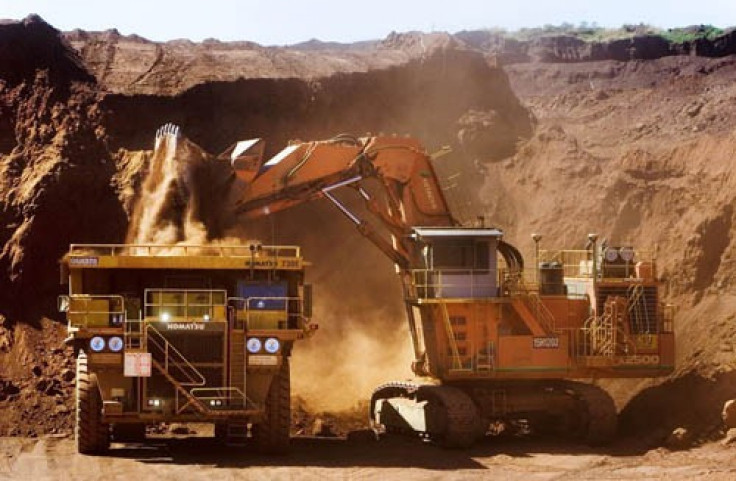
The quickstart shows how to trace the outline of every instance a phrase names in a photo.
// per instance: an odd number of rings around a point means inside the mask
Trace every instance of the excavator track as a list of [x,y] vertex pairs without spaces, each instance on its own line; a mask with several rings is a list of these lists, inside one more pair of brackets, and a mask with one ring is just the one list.
[[584,420],[582,433],[580,437],[589,445],[594,446],[606,445],[614,439],[617,429],[617,412],[613,399],[605,390],[595,385],[571,381],[562,381],[561,386],[565,389],[572,392],[575,397],[579,399],[586,409],[583,415]]
[[[374,391],[371,401],[371,417],[374,423],[383,427],[388,432],[399,432],[419,434],[446,448],[465,448],[473,445],[483,433],[482,426],[478,410],[471,398],[464,392],[457,388],[449,386],[421,385],[399,382],[392,382],[380,386]],[[377,409],[379,400],[386,400],[400,398],[409,402],[414,402],[414,409],[423,409],[426,426],[425,431],[419,431],[411,428],[410,423],[382,424],[381,414]]]

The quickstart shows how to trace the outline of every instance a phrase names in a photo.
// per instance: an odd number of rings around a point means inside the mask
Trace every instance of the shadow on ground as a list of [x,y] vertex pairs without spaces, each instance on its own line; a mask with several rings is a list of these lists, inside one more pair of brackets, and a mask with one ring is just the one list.
[[379,442],[371,441],[352,442],[339,438],[293,438],[290,454],[283,456],[266,456],[258,454],[249,446],[232,447],[223,445],[210,438],[199,437],[182,439],[153,439],[144,444],[126,444],[114,445],[107,456],[133,459],[145,464],[202,465],[224,468],[245,467],[359,467],[414,468],[431,470],[488,469],[475,458],[486,458],[501,455],[517,458],[531,457],[537,453],[568,455],[603,455],[621,457],[636,456],[646,452],[647,448],[622,442],[606,448],[594,448],[560,441],[532,438],[506,439],[502,440],[490,438],[467,450],[449,450],[416,440],[394,437],[383,439]]

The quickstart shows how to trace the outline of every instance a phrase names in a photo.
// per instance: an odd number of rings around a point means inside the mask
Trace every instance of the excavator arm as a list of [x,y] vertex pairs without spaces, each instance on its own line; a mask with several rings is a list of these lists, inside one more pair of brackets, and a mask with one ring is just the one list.
[[[417,140],[409,138],[389,137],[356,138],[344,134],[329,140],[304,143],[293,143],[265,163],[262,157],[263,147],[260,142],[248,141],[244,147],[236,145],[226,152],[236,175],[245,185],[243,195],[235,209],[242,218],[255,218],[271,214],[299,204],[322,198],[330,200],[357,226],[358,230],[401,267],[407,267],[411,260],[410,250],[402,244],[402,239],[410,234],[412,226],[450,226],[457,225],[450,212],[429,156],[425,153]],[[361,216],[351,211],[332,192],[341,187],[352,187],[364,201],[367,208],[392,235],[395,241],[390,241]],[[370,195],[362,184],[369,179],[377,180],[384,194],[380,200]]]

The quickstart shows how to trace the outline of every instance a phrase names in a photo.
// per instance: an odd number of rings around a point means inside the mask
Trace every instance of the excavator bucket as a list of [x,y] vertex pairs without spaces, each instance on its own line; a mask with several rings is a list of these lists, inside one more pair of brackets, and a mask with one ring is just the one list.
[[237,177],[247,183],[250,183],[260,171],[263,165],[263,158],[265,147],[265,142],[259,138],[236,142],[218,156],[219,159],[228,161]]

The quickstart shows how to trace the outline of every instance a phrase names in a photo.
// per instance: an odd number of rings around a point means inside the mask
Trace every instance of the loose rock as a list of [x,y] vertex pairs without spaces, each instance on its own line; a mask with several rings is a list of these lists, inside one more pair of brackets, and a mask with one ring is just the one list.
[[61,374],[61,377],[63,381],[67,382],[71,382],[75,377],[75,373],[73,370],[69,369],[64,369]]
[[722,441],[721,443],[724,445],[731,445],[736,443],[736,428],[732,428],[727,431],[726,436]]

